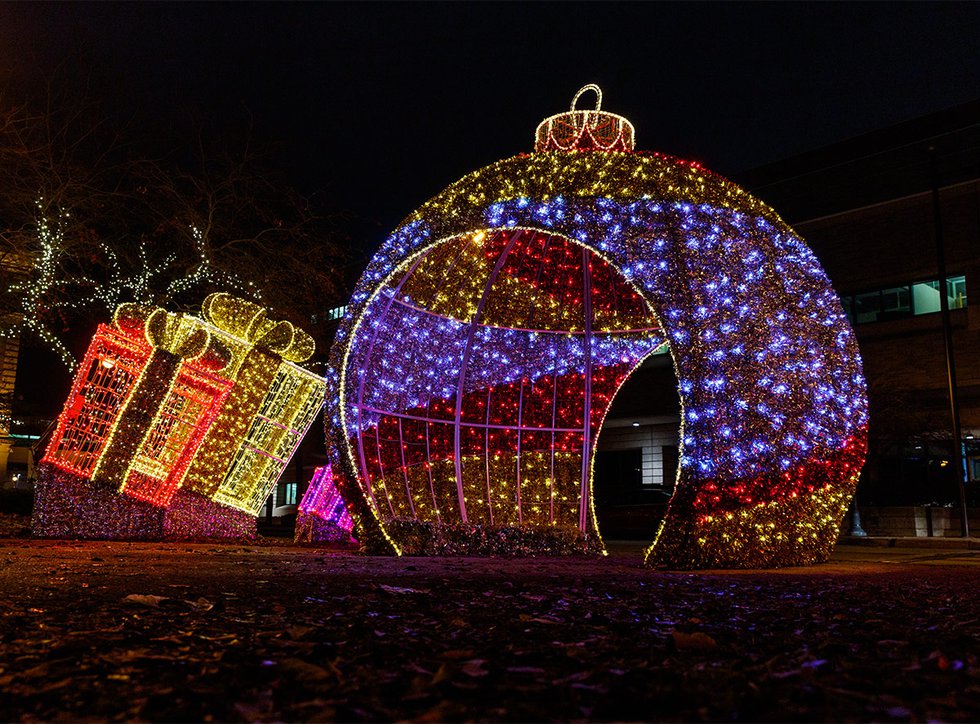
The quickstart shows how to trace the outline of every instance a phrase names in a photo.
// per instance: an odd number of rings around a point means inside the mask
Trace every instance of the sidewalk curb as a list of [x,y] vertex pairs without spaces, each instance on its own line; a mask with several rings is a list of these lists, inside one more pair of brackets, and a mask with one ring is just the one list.
[[972,537],[967,538],[957,537],[893,537],[879,536],[857,537],[842,535],[837,542],[838,546],[886,547],[895,548],[957,549],[980,550],[980,538]]

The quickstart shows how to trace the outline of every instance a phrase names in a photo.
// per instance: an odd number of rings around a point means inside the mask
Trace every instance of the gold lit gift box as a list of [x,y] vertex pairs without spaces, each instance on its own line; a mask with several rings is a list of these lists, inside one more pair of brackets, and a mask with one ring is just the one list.
[[268,320],[265,310],[253,303],[225,294],[213,294],[205,300],[203,311],[210,333],[230,350],[231,361],[224,372],[235,384],[222,406],[188,472],[185,483],[187,489],[252,515],[257,514],[321,406],[325,389],[324,379],[297,365],[312,356],[315,347],[311,337],[288,322]]

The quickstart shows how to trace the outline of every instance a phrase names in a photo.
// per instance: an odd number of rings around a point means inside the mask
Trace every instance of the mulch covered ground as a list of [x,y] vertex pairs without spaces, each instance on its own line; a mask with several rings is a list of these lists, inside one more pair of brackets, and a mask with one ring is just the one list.
[[355,721],[783,720],[972,721],[980,720],[980,588],[980,567],[894,565],[840,562],[803,570],[731,573],[667,573],[642,568],[638,548],[621,550],[609,558],[449,559],[370,558],[316,548],[35,541],[16,537],[0,543],[0,720]]

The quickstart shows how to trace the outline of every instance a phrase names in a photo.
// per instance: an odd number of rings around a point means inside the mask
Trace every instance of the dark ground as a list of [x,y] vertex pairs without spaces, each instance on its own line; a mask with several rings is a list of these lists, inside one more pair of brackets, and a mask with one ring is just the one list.
[[893,552],[886,549],[840,549],[832,563],[811,568],[766,572],[665,573],[642,568],[639,547],[620,547],[610,558],[446,559],[368,558],[309,547],[51,542],[22,539],[0,539],[0,720],[411,720],[428,721],[483,720],[788,720],[980,720],[980,596],[980,554],[976,551]]

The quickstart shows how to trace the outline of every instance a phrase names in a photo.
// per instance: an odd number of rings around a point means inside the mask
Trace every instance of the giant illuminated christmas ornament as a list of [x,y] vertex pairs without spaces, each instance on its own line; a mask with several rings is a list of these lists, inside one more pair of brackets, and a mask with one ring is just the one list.
[[[866,391],[855,338],[825,273],[805,243],[765,203],[696,164],[659,154],[633,152],[633,126],[624,118],[600,110],[600,89],[588,85],[574,98],[571,109],[539,124],[534,153],[500,161],[460,179],[409,216],[384,243],[361,278],[332,348],[325,421],[336,480],[369,550],[391,553],[602,549],[592,502],[593,453],[603,418],[623,380],[646,358],[666,346],[675,364],[682,407],[681,453],[675,493],[646,561],[675,568],[806,565],[828,558],[866,450]],[[576,110],[576,101],[586,89],[597,93],[596,110]]]
[[223,293],[206,298],[202,318],[127,303],[117,309],[113,326],[100,325],[89,347],[42,463],[34,519],[34,533],[41,536],[101,538],[175,538],[247,536],[254,534],[256,515],[322,404],[325,380],[296,365],[313,354],[313,339],[287,322],[274,322],[259,306]]

